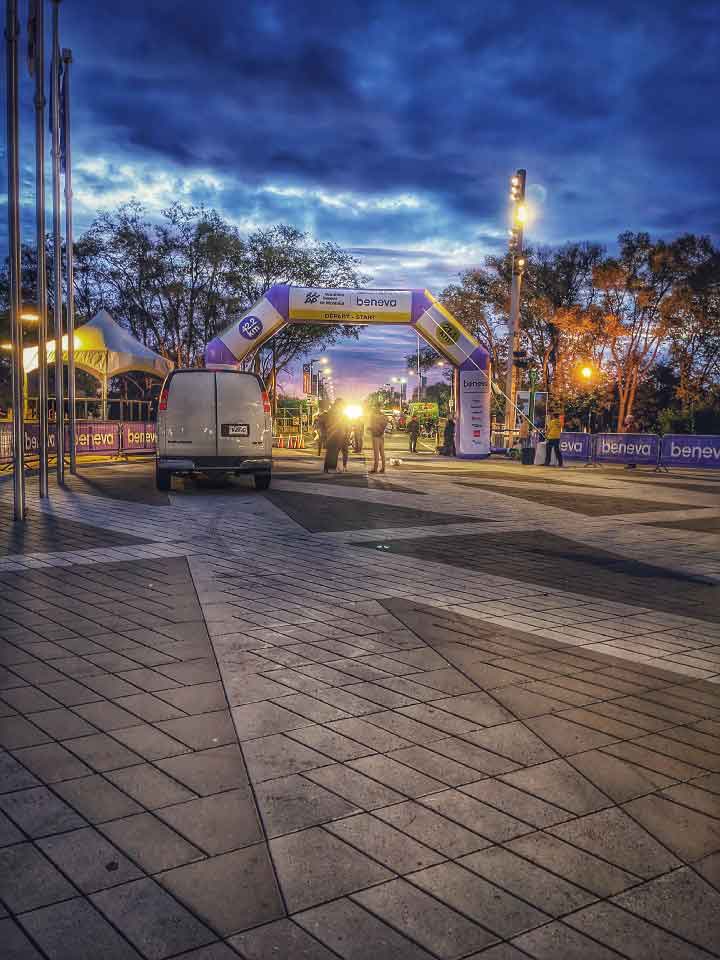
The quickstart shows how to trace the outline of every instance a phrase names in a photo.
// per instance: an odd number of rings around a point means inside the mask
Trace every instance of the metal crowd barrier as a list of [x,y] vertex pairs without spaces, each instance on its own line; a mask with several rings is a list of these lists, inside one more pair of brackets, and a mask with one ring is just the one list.
[[563,432],[560,439],[560,447],[563,458],[591,463],[629,464],[668,468],[673,467],[720,468],[720,435],[704,435],[668,434],[662,436],[646,433],[609,433],[591,434]]
[[[133,453],[154,453],[156,448],[156,423],[148,421],[106,421],[88,420],[76,422],[76,455],[103,454],[110,456],[117,456]],[[4,421],[0,423],[0,464],[12,463],[13,449],[12,422]],[[39,453],[39,424],[31,422],[25,422],[25,455],[30,458]],[[54,424],[49,424],[48,451],[51,456],[56,452],[56,430]],[[69,445],[69,431],[66,427],[65,436],[67,450]]]
[[[667,434],[663,436],[646,433],[605,433],[595,434],[563,432],[560,439],[560,447],[564,459],[593,463],[607,463],[630,464],[667,468],[671,467],[720,468],[720,435],[704,435]],[[90,454],[122,455],[132,453],[154,453],[156,448],[156,424],[152,422],[87,420],[76,422],[76,451],[77,455]],[[13,453],[12,421],[0,421],[0,465],[12,463]],[[287,424],[291,429],[278,429],[274,438],[276,445],[304,446],[304,437],[295,424]],[[25,452],[28,457],[37,456],[39,444],[39,428],[37,423],[25,423]],[[48,441],[49,454],[55,452],[55,431],[51,423]],[[69,433],[66,428],[66,449],[69,442]]]

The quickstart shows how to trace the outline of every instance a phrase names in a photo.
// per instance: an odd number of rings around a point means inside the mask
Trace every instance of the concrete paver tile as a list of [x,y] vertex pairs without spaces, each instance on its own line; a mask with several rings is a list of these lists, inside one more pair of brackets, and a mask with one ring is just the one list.
[[[21,919],[24,928],[42,948],[51,960],[92,960],[100,956],[105,960],[139,960],[140,955],[102,916],[86,899],[76,898],[24,914]],[[17,960],[32,960],[38,953],[17,953]],[[13,960],[14,955],[11,951],[9,960]]]
[[50,783],[90,774],[92,770],[61,745],[57,743],[47,743],[14,751],[15,757],[25,766],[45,782]]
[[258,783],[255,789],[258,803],[267,834],[272,837],[282,835],[299,829],[303,829],[358,812],[359,806],[298,774]]
[[256,782],[281,777],[330,764],[332,760],[325,755],[301,744],[283,734],[276,734],[245,742],[243,748],[244,757],[252,781]]
[[[43,957],[13,919],[5,917],[0,920],[0,941],[3,945],[3,952],[4,960],[43,960]],[[33,914],[27,914],[28,918]]]
[[523,956],[528,955],[539,960],[575,960],[581,956],[584,960],[618,960],[622,955],[610,948],[602,945],[560,922],[553,922],[515,938],[512,942],[524,951]]
[[225,937],[283,916],[284,910],[265,844],[256,844],[240,850],[219,855],[160,874],[158,880],[206,924]]
[[538,763],[556,758],[557,754],[524,724],[519,721],[514,721],[497,725],[491,728],[472,731],[466,734],[466,738],[479,746],[508,758],[519,764],[526,765]]
[[374,810],[374,815],[398,828],[398,829],[445,856],[453,859],[486,847],[490,845],[490,841],[432,810],[413,801],[408,801]]
[[142,812],[141,806],[99,774],[91,776],[65,781],[54,786],[55,792],[59,794],[85,818],[92,823],[115,819]]
[[558,806],[577,814],[589,813],[611,805],[607,797],[569,763],[563,759],[557,759],[506,774],[500,778],[508,783]]
[[548,828],[548,832],[637,875],[647,879],[660,875],[680,865],[679,861],[620,809],[612,808],[588,815],[567,823]]
[[345,895],[391,878],[390,872],[326,831],[316,826],[297,833],[271,840],[270,847],[280,883],[289,909],[292,913],[306,909],[319,903]]
[[[153,809],[195,798],[195,794],[151,764],[141,764],[127,768],[108,772],[107,777],[131,798],[149,809]],[[72,781],[77,784],[82,781]]]
[[91,893],[142,877],[143,873],[128,860],[99,833],[91,827],[87,827],[39,840],[38,845],[54,864],[65,873],[83,893]]
[[11,793],[0,797],[0,808],[26,833],[33,838],[45,836],[84,826],[84,820],[71,808],[46,787],[37,787]]
[[353,895],[353,899],[443,960],[456,960],[469,952],[491,944],[495,938],[493,934],[402,879],[397,879]]
[[534,905],[546,913],[557,917],[571,912],[596,900],[596,897],[572,883],[551,873],[506,849],[494,846],[462,858],[458,861],[461,865]]
[[247,960],[268,960],[268,958],[292,958],[292,960],[336,960],[337,955],[329,950],[296,923],[288,919],[281,919],[230,938],[229,943]]
[[325,944],[344,960],[430,960],[431,955],[351,900],[344,898],[298,914],[294,919],[310,933]]
[[226,791],[222,793],[163,808],[156,815],[196,846],[210,855],[224,853],[262,841],[263,836],[252,795],[248,789]]
[[339,795],[349,802],[364,810],[369,810],[405,799],[403,795],[385,786],[344,764],[334,764],[307,771],[305,777]]
[[77,891],[40,851],[30,843],[23,843],[0,849],[0,897],[10,911],[20,913],[73,897]]
[[610,947],[621,951],[621,955],[637,960],[656,960],[661,957],[676,960],[707,960],[711,955],[705,951],[620,908],[612,903],[607,902],[591,905],[566,918],[565,923]]
[[465,793],[453,789],[420,798],[420,802],[439,813],[496,843],[503,842],[526,833],[532,832],[533,828],[501,811],[484,803]]
[[321,725],[316,725],[295,729],[288,734],[291,738],[322,753],[336,761],[345,761],[372,754],[375,749]]
[[687,861],[697,860],[712,853],[720,851],[720,802],[715,803],[715,816],[709,816],[661,796],[648,796],[635,799],[623,805],[623,809],[642,824],[649,832],[663,843],[678,856]]
[[169,827],[152,813],[142,813],[114,821],[100,824],[99,828],[108,839],[131,857],[149,873],[155,873],[201,858],[202,852]]
[[502,781],[494,778],[486,778],[475,783],[467,784],[461,788],[463,793],[467,793],[479,800],[506,812],[520,820],[539,828],[569,820],[573,815],[565,810]]
[[199,795],[206,796],[223,790],[241,787],[247,783],[247,775],[240,750],[237,744],[229,744],[223,746],[157,761],[158,767]]
[[376,754],[347,762],[348,766],[410,797],[417,797],[427,795],[443,788],[445,784],[389,757]]
[[326,829],[398,874],[405,874],[442,861],[444,857],[370,814],[361,814],[340,819],[326,825]]
[[411,882],[473,920],[501,938],[508,938],[547,922],[548,916],[525,902],[489,883],[477,875],[454,863],[445,863],[425,869],[408,877]]
[[91,898],[94,904],[131,942],[147,960],[161,960],[174,954],[211,943],[217,937],[212,932],[151,879],[135,881],[110,890],[94,894]]

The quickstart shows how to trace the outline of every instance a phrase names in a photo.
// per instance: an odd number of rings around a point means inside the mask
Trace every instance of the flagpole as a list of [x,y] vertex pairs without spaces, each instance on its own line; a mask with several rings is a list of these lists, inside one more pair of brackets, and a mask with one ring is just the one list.
[[38,315],[38,387],[39,471],[39,496],[45,499],[48,495],[48,385],[47,362],[47,274],[45,236],[45,110],[46,103],[44,86],[45,74],[44,39],[44,2],[34,2],[34,27],[29,23],[28,30],[33,29],[34,54],[33,63],[35,78],[35,122],[36,178],[37,303]]
[[20,313],[21,265],[19,150],[18,88],[18,43],[19,27],[17,11],[17,0],[6,0],[7,90],[8,225],[10,281],[9,300],[12,342],[13,437],[13,483],[14,519],[22,522],[25,518],[24,445],[23,343]]
[[62,254],[60,176],[59,87],[60,58],[59,39],[59,7],[61,0],[53,0],[52,23],[52,41],[53,47],[51,73],[52,96],[51,109],[52,131],[53,232],[54,242],[53,274],[54,278],[55,376],[56,452],[56,473],[58,485],[64,483],[64,384],[62,304]]
[[70,91],[70,66],[72,62],[72,51],[66,48],[62,50],[63,69],[63,111],[65,192],[67,280],[66,307],[68,339],[68,395],[69,417],[69,461],[71,474],[76,474],[76,408],[75,351],[74,335],[75,327],[74,296],[74,264],[71,136]]

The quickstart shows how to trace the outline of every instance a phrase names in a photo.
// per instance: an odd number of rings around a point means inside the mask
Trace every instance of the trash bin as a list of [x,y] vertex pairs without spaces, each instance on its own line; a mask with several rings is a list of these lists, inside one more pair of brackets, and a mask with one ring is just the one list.
[[534,465],[535,459],[535,451],[534,447],[530,446],[522,447],[521,454],[521,461],[523,465]]

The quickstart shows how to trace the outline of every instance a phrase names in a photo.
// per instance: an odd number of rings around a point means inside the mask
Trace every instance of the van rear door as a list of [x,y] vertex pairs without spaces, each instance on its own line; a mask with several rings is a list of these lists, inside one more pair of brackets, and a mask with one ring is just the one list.
[[235,371],[216,371],[218,439],[218,455],[222,457],[255,457],[262,456],[265,444],[266,416],[264,410],[260,383],[253,374]]
[[177,372],[171,376],[166,410],[164,415],[166,444],[166,456],[183,458],[213,457],[217,455],[215,403],[215,377],[212,371],[202,370]]

